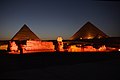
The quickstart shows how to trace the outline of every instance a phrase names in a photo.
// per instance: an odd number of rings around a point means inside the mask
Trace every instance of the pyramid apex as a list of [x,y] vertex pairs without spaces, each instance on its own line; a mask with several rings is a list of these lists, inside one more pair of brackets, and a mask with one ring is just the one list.
[[85,23],[92,23],[89,21],[87,22]]
[[26,26],[27,26],[27,24],[23,24]]
[[26,25],[28,24],[23,24]]
[[26,24],[24,24],[23,27],[28,27],[28,25]]
[[88,24],[93,25],[89,20],[88,23],[87,21],[85,25]]
[[16,33],[12,39],[13,40],[40,40],[30,29],[25,23],[20,30]]

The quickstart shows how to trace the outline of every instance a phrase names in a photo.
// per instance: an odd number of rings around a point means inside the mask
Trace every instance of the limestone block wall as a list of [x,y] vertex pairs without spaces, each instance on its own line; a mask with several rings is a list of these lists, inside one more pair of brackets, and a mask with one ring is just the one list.
[[28,41],[27,41],[25,46],[24,44],[24,49],[27,50],[36,50],[40,49],[41,45],[41,41]]
[[54,47],[53,42],[41,42],[41,49],[49,49],[54,50]]
[[5,45],[0,45],[0,50],[7,50],[8,46],[9,45],[3,44]]
[[35,41],[27,41],[25,46],[24,44],[24,49],[27,50],[54,50],[54,47],[53,42],[49,42]]
[[75,46],[77,45],[71,45],[73,46],[69,46],[68,51],[69,52],[81,52],[83,50],[81,48],[77,47]]
[[106,51],[106,46],[104,45],[102,46],[98,49],[97,49],[92,46],[84,46],[83,48],[81,47],[76,47],[76,45],[71,45],[73,46],[69,46],[68,51],[69,52],[89,52],[102,51]]

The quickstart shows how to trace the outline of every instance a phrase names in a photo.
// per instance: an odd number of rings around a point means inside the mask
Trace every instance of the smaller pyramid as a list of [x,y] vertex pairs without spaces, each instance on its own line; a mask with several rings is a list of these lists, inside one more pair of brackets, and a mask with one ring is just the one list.
[[30,29],[25,23],[22,28],[18,31],[12,39],[13,40],[40,40]]
[[108,36],[94,25],[92,23],[88,22],[84,25],[83,26],[83,27],[78,30],[70,39],[71,40],[76,40],[83,39],[87,39],[100,38],[107,38]]

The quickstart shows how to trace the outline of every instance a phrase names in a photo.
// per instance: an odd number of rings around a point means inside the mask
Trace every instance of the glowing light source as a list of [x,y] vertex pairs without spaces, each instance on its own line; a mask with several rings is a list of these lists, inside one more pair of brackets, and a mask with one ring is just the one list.
[[88,37],[86,38],[88,39],[92,39],[94,37],[90,36]]
[[102,38],[102,36],[98,36],[98,39]]
[[89,32],[88,36],[85,37],[88,39],[92,39],[93,37]]
[[120,49],[117,50],[120,51]]
[[82,39],[82,37],[79,38]]

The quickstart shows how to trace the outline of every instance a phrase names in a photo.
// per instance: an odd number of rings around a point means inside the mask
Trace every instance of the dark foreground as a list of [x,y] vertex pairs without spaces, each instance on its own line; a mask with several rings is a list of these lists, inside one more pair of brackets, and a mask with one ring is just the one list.
[[78,53],[59,53],[56,52],[52,53],[42,53],[26,54],[22,55],[2,54],[0,56],[0,79],[29,79],[52,80],[70,80],[68,79],[77,80],[120,80],[120,76],[119,78],[120,72],[120,53],[118,52],[96,52],[92,52],[86,53],[88,52]]

